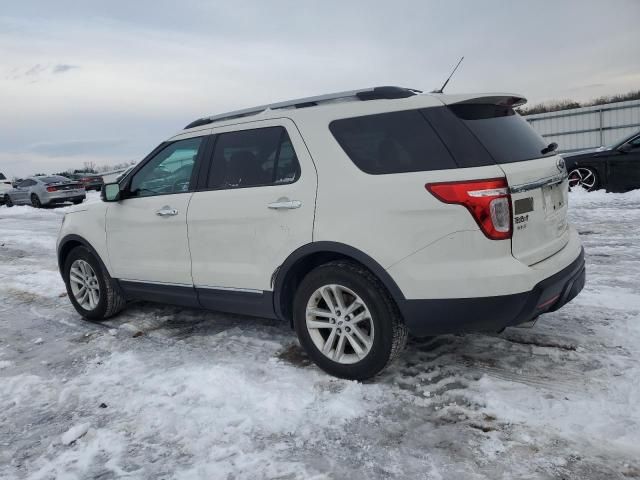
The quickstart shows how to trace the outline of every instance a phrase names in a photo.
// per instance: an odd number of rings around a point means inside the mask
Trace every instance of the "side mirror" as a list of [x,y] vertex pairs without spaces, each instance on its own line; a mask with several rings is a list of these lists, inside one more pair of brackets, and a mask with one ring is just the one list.
[[623,153],[626,153],[633,149],[633,147],[634,146],[629,143],[622,144],[624,145],[619,146],[617,150]]
[[120,201],[122,197],[119,183],[108,183],[103,186],[101,190],[101,195],[102,201],[109,202],[115,202]]

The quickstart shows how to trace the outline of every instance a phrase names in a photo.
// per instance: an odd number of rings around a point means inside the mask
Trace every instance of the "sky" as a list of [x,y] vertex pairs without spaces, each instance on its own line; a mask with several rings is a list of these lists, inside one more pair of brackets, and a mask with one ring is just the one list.
[[466,58],[447,88],[447,93],[504,91],[522,94],[532,103],[567,98],[582,100],[640,89],[640,0],[431,1],[242,1],[228,2],[184,0],[32,1],[0,0],[0,172],[10,177],[80,168],[87,162],[104,165],[140,160],[154,147],[198,117],[265,103],[378,85],[399,85],[428,91],[440,86],[460,56]]

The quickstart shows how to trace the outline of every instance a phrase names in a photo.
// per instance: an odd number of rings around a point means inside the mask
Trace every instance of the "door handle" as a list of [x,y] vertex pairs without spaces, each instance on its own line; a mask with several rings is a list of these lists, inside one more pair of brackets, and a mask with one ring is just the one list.
[[174,216],[178,214],[179,213],[177,209],[172,208],[169,206],[165,206],[160,209],[156,211],[156,215],[161,216]]
[[296,209],[302,207],[302,202],[298,200],[290,200],[286,198],[282,198],[274,202],[270,203],[267,205],[269,209]]

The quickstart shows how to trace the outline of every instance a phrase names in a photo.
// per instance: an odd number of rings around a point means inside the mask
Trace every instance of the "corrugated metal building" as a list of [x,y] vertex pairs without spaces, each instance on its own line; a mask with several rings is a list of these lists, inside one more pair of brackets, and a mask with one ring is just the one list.
[[540,134],[551,142],[556,142],[559,146],[559,151],[564,152],[581,150],[611,144],[640,130],[640,100],[629,101],[530,115],[524,117]]

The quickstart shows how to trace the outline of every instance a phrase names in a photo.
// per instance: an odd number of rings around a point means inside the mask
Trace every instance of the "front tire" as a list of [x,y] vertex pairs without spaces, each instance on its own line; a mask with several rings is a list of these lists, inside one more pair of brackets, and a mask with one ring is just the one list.
[[4,204],[9,208],[13,207],[14,205],[12,201],[10,196],[9,195],[5,195],[4,200]]
[[78,200],[73,200],[72,204],[73,203],[75,205],[81,204],[84,200],[85,199],[76,199]]
[[294,299],[294,325],[301,345],[316,364],[326,372],[337,377],[355,380],[365,380],[378,374],[403,350],[407,340],[407,330],[396,305],[383,285],[372,273],[360,265],[346,261],[336,261],[319,266],[307,275],[300,284]]
[[68,296],[77,312],[88,320],[105,320],[119,313],[125,306],[125,299],[115,283],[96,257],[85,247],[80,246],[73,249],[66,258],[63,269],[63,276],[66,286]]

